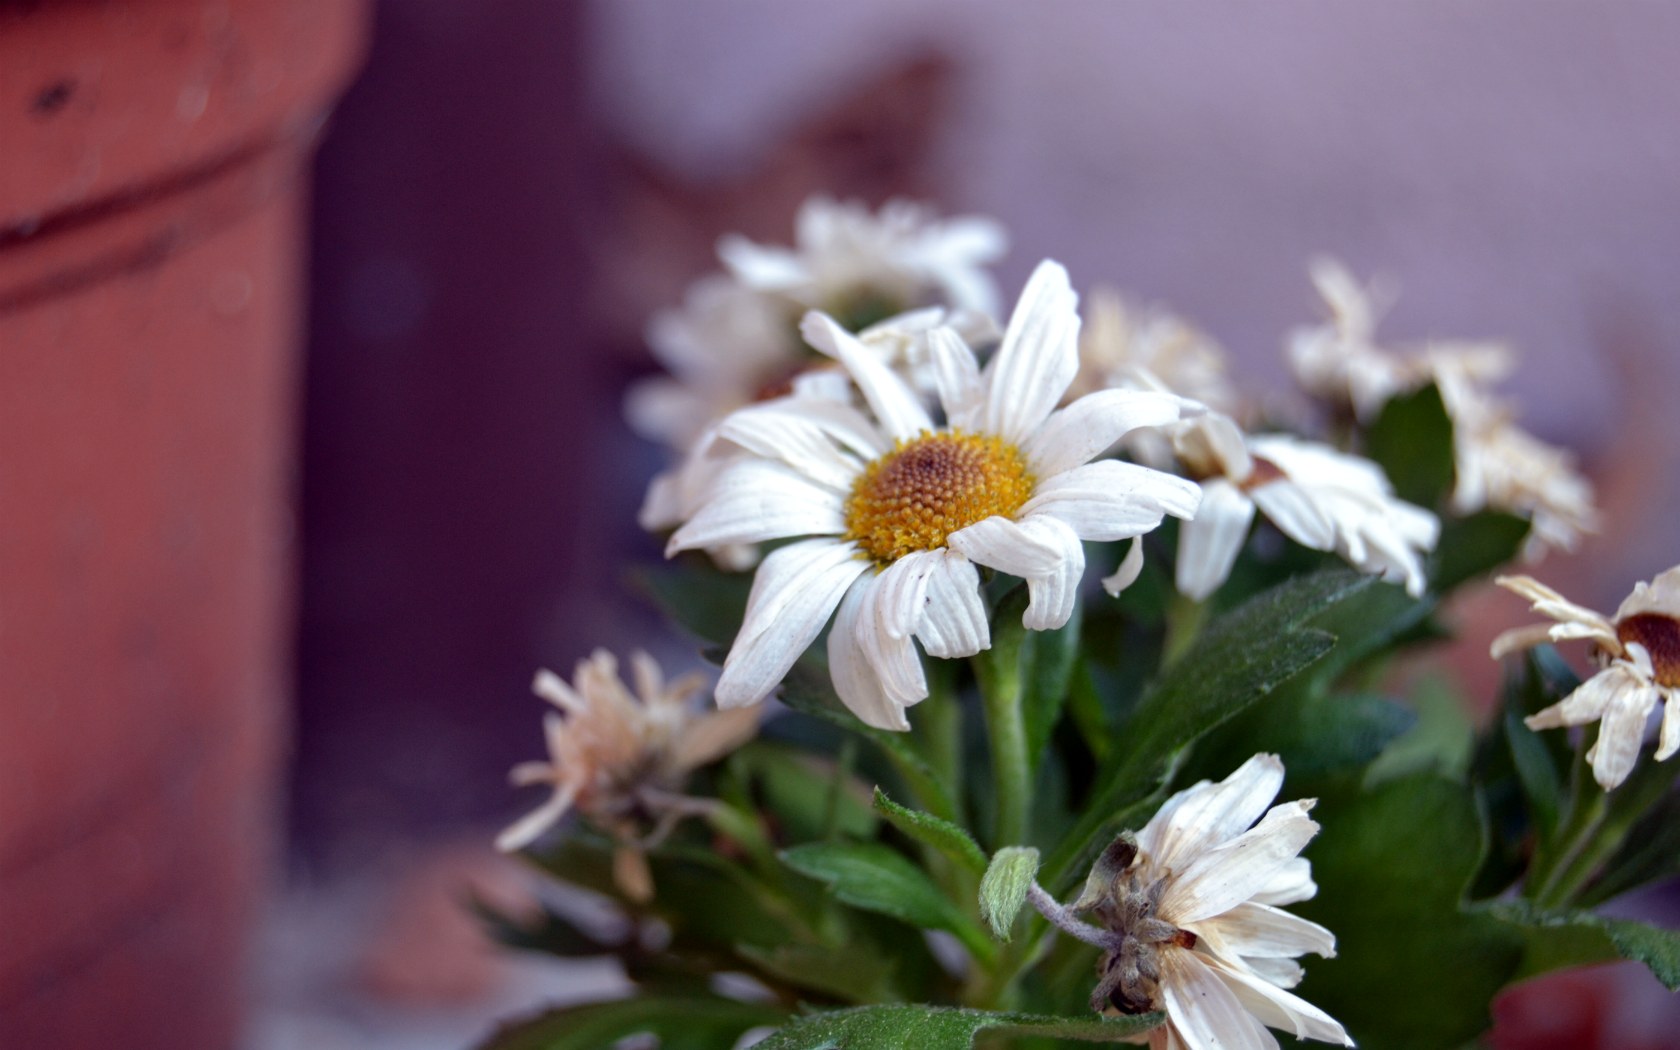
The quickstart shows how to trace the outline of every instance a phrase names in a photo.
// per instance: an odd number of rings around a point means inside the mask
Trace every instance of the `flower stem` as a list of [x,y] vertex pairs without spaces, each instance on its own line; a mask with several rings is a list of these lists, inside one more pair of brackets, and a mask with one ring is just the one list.
[[998,630],[992,648],[975,657],[976,672],[980,687],[992,761],[996,817],[993,843],[998,846],[1024,844],[1031,801],[1030,771],[1023,711],[1020,660],[1025,633],[1019,626]]

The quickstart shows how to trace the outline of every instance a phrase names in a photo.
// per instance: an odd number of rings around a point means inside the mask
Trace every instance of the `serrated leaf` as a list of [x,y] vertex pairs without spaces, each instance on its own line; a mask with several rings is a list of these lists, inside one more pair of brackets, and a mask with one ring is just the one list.
[[479,1050],[600,1050],[632,1035],[657,1035],[664,1047],[729,1047],[747,1030],[784,1021],[786,1012],[769,1004],[751,1003],[712,997],[672,998],[650,996],[565,1007],[501,1027],[479,1046]]
[[1120,813],[1157,790],[1178,753],[1191,742],[1257,701],[1324,656],[1334,645],[1333,635],[1305,624],[1373,585],[1373,579],[1340,568],[1291,579],[1210,622],[1189,652],[1148,688],[1097,774],[1096,788],[1080,822],[1045,865],[1053,893],[1080,877],[1089,860],[1121,829],[1113,824]]
[[1362,1050],[1425,1050],[1461,1046],[1487,1027],[1489,1001],[1515,972],[1522,955],[1521,938],[1503,922],[1462,910],[1463,893],[1482,859],[1482,832],[1475,800],[1468,788],[1428,773],[1418,773],[1363,791],[1352,790],[1323,798],[1313,815],[1323,829],[1304,853],[1311,861],[1319,893],[1289,910],[1328,927],[1337,937],[1337,957],[1306,961],[1307,976],[1298,993],[1342,1022]]
[[1527,900],[1519,899],[1490,903],[1477,909],[1520,928],[1529,945],[1518,978],[1527,978],[1556,969],[1602,962],[1618,957],[1643,963],[1670,991],[1680,990],[1680,933],[1631,920],[1608,918],[1580,910],[1544,910]]
[[862,909],[882,914],[924,929],[941,929],[956,936],[977,958],[990,959],[997,951],[976,922],[948,898],[916,864],[896,851],[879,843],[815,843],[792,847],[780,854],[785,863],[797,872],[826,884],[840,901]]
[[1365,434],[1365,454],[1382,467],[1400,498],[1427,509],[1440,507],[1453,484],[1455,472],[1453,424],[1437,388],[1432,384],[1390,399]]
[[795,1021],[757,1045],[759,1050],[970,1050],[978,1033],[988,1031],[1023,1036],[1040,1036],[1070,1041],[1104,1043],[1129,1041],[1129,1037],[1159,1025],[1163,1019],[1159,1013],[1119,1018],[1070,1018],[989,1012],[959,1008],[896,1004],[871,1006],[817,1014]]
[[1007,943],[1015,919],[1024,905],[1029,891],[1035,880],[1040,862],[1039,852],[1034,848],[1010,846],[998,850],[987,867],[979,887],[978,896],[982,916],[995,935]]
[[984,873],[987,865],[985,854],[967,831],[953,823],[919,810],[907,808],[891,800],[878,786],[874,791],[873,802],[874,809],[896,828],[912,839],[933,847],[948,857],[977,874]]

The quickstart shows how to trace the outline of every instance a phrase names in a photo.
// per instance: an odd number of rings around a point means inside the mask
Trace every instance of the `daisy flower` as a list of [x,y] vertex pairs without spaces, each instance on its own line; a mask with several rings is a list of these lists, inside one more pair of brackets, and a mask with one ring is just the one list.
[[735,278],[748,287],[785,296],[807,307],[824,310],[854,332],[873,321],[934,303],[994,316],[997,311],[997,288],[984,266],[999,259],[1007,249],[1007,237],[996,221],[975,216],[938,220],[928,208],[905,200],[891,200],[875,214],[859,202],[841,203],[819,195],[805,201],[796,217],[794,249],[760,245],[736,234],[720,240],[718,253]]
[[1495,659],[1547,642],[1580,639],[1590,640],[1601,669],[1563,700],[1525,719],[1529,728],[1542,729],[1599,723],[1599,737],[1586,756],[1597,781],[1607,791],[1627,779],[1637,758],[1650,716],[1660,702],[1664,707],[1655,759],[1662,762],[1680,750],[1680,565],[1647,582],[1638,583],[1611,618],[1571,602],[1529,576],[1499,577],[1497,584],[1532,601],[1532,609],[1557,622],[1507,630],[1494,641],[1490,653]]
[[1439,521],[1433,513],[1395,498],[1387,478],[1376,464],[1322,444],[1284,435],[1246,436],[1230,418],[1212,413],[1178,425],[1171,433],[1176,451],[1189,473],[1200,480],[1203,498],[1195,517],[1181,528],[1175,583],[1182,594],[1200,601],[1225,582],[1246,538],[1256,507],[1288,537],[1313,550],[1334,550],[1356,568],[1404,585],[1411,596],[1421,596],[1426,583],[1421,554],[1434,548],[1439,536]]
[[1103,391],[1056,409],[1077,368],[1078,300],[1061,265],[1046,260],[1029,279],[997,352],[984,369],[956,333],[939,328],[927,340],[946,422],[937,425],[912,388],[831,317],[813,311],[802,326],[809,342],[838,360],[855,382],[869,410],[812,398],[792,398],[739,411],[720,423],[717,435],[744,450],[718,476],[703,504],[672,537],[667,552],[796,538],[768,555],[757,570],[743,623],[724,664],[715,697],[724,708],[757,703],[769,694],[829,621],[829,669],[840,699],[870,726],[906,730],[905,709],[927,696],[927,685],[915,642],[939,659],[970,656],[991,644],[977,565],[1022,577],[1030,594],[1023,624],[1036,631],[1061,627],[1071,615],[1085,560],[1082,541],[1132,539],[1158,526],[1166,513],[1188,518],[1200,498],[1194,483],[1132,464],[1091,461],[1132,428],[1176,421],[1188,403],[1155,392]]
[[[1283,783],[1284,767],[1276,755],[1256,755],[1219,784],[1203,781],[1170,797],[1139,833],[1120,836],[1096,863],[1078,900],[1065,910],[1035,886],[1028,895],[1060,929],[1105,948],[1091,1002],[1099,1012],[1135,1014],[1164,1009],[1168,1020],[1148,1036],[1153,1049],[1221,1050],[1278,1047],[1268,1026],[1299,1037],[1353,1046],[1344,1028],[1326,1013],[1289,991],[1304,975],[1295,958],[1309,952],[1333,958],[1336,940],[1329,930],[1280,908],[1316,895],[1309,862],[1298,855],[1320,828],[1308,815],[1313,799],[1270,806]],[[1096,926],[1071,918],[1071,913],[1088,914]]]
[[[495,842],[500,850],[513,851],[526,847],[574,807],[626,846],[644,845],[661,838],[680,817],[694,810],[689,800],[678,794],[689,773],[733,751],[757,732],[757,711],[704,711],[690,702],[704,682],[696,673],[667,684],[655,660],[640,651],[630,656],[635,693],[625,686],[614,655],[599,649],[577,665],[571,684],[546,669],[537,674],[532,690],[555,707],[543,720],[549,760],[521,763],[510,772],[515,785],[547,784],[553,791],[547,802],[502,832]],[[650,835],[642,836],[642,825],[650,818],[656,823]]]

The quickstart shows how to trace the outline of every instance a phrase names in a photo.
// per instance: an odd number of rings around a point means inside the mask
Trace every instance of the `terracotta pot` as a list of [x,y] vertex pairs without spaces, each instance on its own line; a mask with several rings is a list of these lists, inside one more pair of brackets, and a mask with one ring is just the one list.
[[277,772],[284,749],[292,565],[289,551],[304,173],[324,117],[360,56],[365,10],[358,0],[137,0],[0,6],[0,1047],[231,1047],[238,1038],[250,925],[275,856]]

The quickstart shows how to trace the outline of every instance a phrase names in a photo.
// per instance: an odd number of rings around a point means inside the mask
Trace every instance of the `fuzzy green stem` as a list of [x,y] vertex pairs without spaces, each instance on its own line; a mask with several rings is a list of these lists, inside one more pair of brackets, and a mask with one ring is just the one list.
[[992,761],[994,794],[996,801],[996,822],[993,839],[996,846],[1025,844],[1031,801],[1030,767],[1024,718],[1020,658],[1025,635],[1023,628],[1011,627],[997,631],[992,648],[975,657],[976,672],[980,687]]

